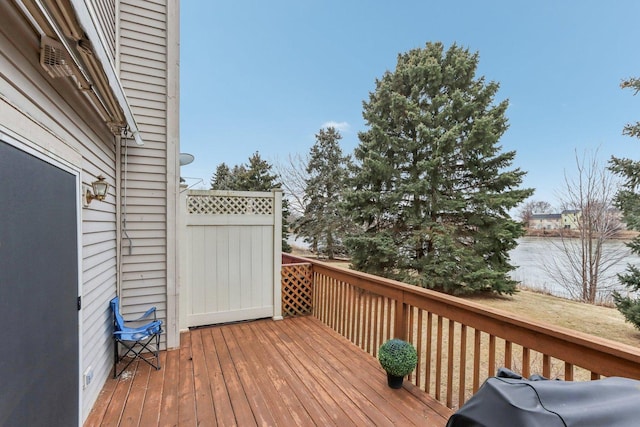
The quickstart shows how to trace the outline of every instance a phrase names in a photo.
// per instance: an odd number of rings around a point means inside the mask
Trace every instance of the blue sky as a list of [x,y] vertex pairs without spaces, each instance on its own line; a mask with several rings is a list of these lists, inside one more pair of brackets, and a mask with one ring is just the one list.
[[523,186],[537,188],[533,198],[556,204],[556,194],[562,187],[564,174],[575,172],[575,151],[599,149],[599,156],[604,163],[611,155],[640,158],[640,141],[621,135],[624,124],[640,120],[640,96],[618,87],[623,78],[640,75],[640,24],[640,2],[636,0],[596,1],[592,0],[486,1],[436,1],[274,0],[270,1],[222,0],[182,0],[181,5],[181,151],[195,155],[194,163],[182,167],[181,174],[193,188],[206,188],[217,165],[224,162],[230,165],[245,163],[256,150],[271,163],[284,162],[289,154],[307,154],[319,129],[332,123],[341,131],[343,152],[351,153],[358,143],[358,132],[366,129],[362,114],[362,103],[375,88],[375,79],[395,69],[397,54],[441,40],[447,47],[454,43],[479,53],[480,59],[477,75],[500,83],[497,101],[509,99],[508,115],[510,127],[500,142],[505,150],[517,150],[515,166],[527,171]]

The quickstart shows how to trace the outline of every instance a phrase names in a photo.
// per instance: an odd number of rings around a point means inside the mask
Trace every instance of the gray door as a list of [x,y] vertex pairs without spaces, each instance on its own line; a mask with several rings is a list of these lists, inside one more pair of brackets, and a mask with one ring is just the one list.
[[79,422],[79,360],[78,303],[77,185],[75,176],[0,140],[0,426],[77,426]]

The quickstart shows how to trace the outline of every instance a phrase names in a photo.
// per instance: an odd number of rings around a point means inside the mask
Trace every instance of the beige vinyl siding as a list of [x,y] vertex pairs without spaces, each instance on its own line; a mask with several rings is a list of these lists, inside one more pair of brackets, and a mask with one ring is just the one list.
[[[115,182],[115,142],[113,136],[92,107],[69,78],[51,79],[39,65],[39,37],[10,2],[0,2],[0,124],[24,140],[25,144],[40,152],[50,153],[80,171],[82,183],[88,184],[99,174],[104,175],[112,186]],[[87,415],[110,372],[112,364],[109,300],[116,294],[116,239],[115,192],[112,188],[106,201],[92,203],[90,207],[81,210],[81,291],[83,299],[81,341],[82,356],[79,374],[90,366],[94,369],[94,380],[82,393],[82,414]]]
[[[133,63],[125,62],[121,64],[121,79],[133,82],[143,83],[140,79],[144,76],[148,77],[144,81],[154,84],[157,84],[163,81],[166,76],[165,70],[149,68]],[[120,38],[124,38],[122,34]],[[133,58],[129,59],[133,61]]]
[[103,35],[106,44],[105,48],[106,48],[111,57],[115,57],[115,51],[116,25],[115,18],[116,4],[115,0],[88,0],[89,6],[94,11],[97,20],[96,24],[98,27],[98,32]]
[[[167,213],[168,182],[167,171],[167,113],[167,9],[164,1],[121,1],[119,9],[119,53],[118,62],[121,81],[145,143],[144,147],[127,147],[127,164],[123,168],[123,186],[126,185],[126,204],[123,208],[123,217],[126,221],[126,229],[122,239],[122,283],[123,313],[141,313],[152,305],[157,307],[159,317],[167,322],[167,244],[168,229],[176,225],[168,224]],[[162,340],[164,347],[167,339],[164,333]]]

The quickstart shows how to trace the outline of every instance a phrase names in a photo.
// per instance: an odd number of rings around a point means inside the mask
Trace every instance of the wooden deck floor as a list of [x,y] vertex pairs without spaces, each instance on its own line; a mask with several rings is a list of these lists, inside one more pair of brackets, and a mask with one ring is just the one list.
[[451,411],[406,381],[401,390],[387,388],[385,374],[375,359],[311,316],[277,321],[265,320],[197,329],[181,335],[181,349],[161,353],[162,370],[156,371],[143,364],[131,368],[117,380],[109,379],[84,426],[246,426],[377,425],[416,425],[436,427],[445,425]]

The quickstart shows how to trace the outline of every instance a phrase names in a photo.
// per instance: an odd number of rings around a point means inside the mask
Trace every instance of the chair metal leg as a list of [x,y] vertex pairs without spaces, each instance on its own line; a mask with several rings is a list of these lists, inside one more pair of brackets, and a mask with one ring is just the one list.
[[118,377],[130,366],[133,361],[137,359],[137,356],[130,357],[129,361],[126,364],[120,371],[121,372],[117,372],[117,364],[125,358],[131,351],[127,345],[123,342],[119,342],[121,343],[128,349],[126,353],[122,356],[117,356],[117,360],[116,365],[114,368],[114,378]]
[[160,339],[160,335],[158,334],[154,337],[156,337],[156,341],[155,352],[156,363],[155,366],[156,370],[160,370],[161,366],[160,367],[159,357]]
[[[160,334],[156,334],[150,337],[146,342],[138,341],[130,341],[115,340],[114,347],[114,378],[119,377],[137,358],[142,360],[157,370],[161,369],[159,361],[159,354]],[[117,366],[120,361],[129,356],[131,354],[130,359],[125,366],[118,373]],[[145,350],[152,354],[155,359],[155,364],[142,354],[146,351]],[[127,350],[123,355],[119,355],[118,348],[118,344],[122,344]],[[153,343],[155,337],[155,349],[153,350],[148,346]],[[137,352],[135,348],[138,344],[141,347]]]
[[113,347],[114,349],[114,360],[113,373],[113,377],[116,378],[118,377],[117,372],[117,365],[119,361],[118,346],[118,341],[114,339]]

